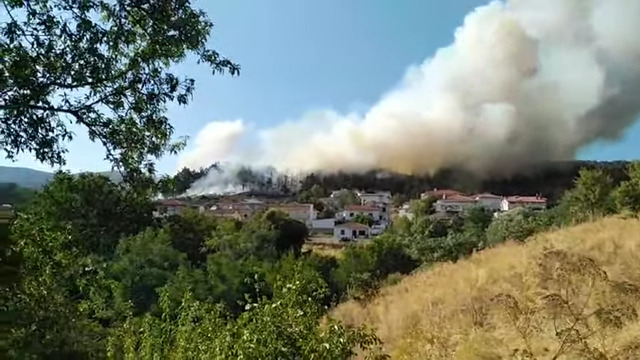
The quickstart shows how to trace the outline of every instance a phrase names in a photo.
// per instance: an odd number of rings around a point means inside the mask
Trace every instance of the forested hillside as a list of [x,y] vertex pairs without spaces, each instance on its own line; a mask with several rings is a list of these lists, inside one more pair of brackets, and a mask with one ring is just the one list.
[[328,174],[312,174],[305,177],[302,182],[301,191],[309,190],[314,184],[328,190],[343,189],[359,189],[367,191],[380,190],[390,191],[395,195],[407,199],[419,197],[420,193],[435,188],[450,188],[469,193],[488,192],[503,195],[533,195],[539,193],[549,198],[552,203],[557,202],[566,190],[570,188],[578,175],[580,169],[601,169],[610,176],[615,184],[626,179],[625,169],[629,163],[624,161],[608,162],[574,161],[542,163],[520,172],[509,176],[503,176],[499,174],[491,176],[482,176],[461,170],[442,170],[433,175],[416,176],[395,174],[381,171],[372,171],[361,174],[346,173]]
[[0,166],[0,183],[15,183],[22,187],[27,188],[37,189],[41,188],[49,182],[53,176],[52,173],[41,171],[25,168]]
[[7,204],[11,205],[15,207],[21,207],[27,204],[32,199],[35,194],[34,190],[28,188],[22,187],[14,183],[0,183],[0,204]]

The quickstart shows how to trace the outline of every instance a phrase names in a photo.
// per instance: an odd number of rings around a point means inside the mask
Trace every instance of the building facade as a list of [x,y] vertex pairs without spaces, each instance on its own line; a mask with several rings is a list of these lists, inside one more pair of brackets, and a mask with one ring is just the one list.
[[547,208],[547,199],[538,195],[539,196],[512,196],[504,198],[501,203],[501,211],[507,211],[512,210],[518,208],[528,208],[534,210],[543,210]]
[[388,222],[390,218],[389,215],[389,211],[387,206],[361,205],[350,205],[345,207],[345,209],[335,215],[337,219],[343,221],[351,221],[359,215],[365,216],[370,216],[374,222]]
[[496,212],[501,210],[502,202],[503,198],[504,197],[488,193],[484,193],[473,196],[477,203],[477,206],[483,207],[483,208],[492,212]]
[[362,224],[351,222],[335,225],[334,232],[334,238],[337,240],[349,240],[366,239],[370,237],[370,228],[367,226]]
[[434,206],[436,212],[443,213],[459,213],[474,207],[477,206],[477,202],[475,198],[459,195],[447,197],[441,199],[436,202]]
[[375,192],[369,193],[361,192],[357,193],[357,194],[361,201],[361,205],[378,205],[383,204],[390,205],[392,202],[392,196],[390,192],[380,191],[382,192]]
[[312,223],[317,217],[317,212],[314,208],[313,204],[290,203],[288,204],[281,204],[270,206],[269,209],[277,210],[287,214],[291,218],[305,223],[308,227],[312,228]]

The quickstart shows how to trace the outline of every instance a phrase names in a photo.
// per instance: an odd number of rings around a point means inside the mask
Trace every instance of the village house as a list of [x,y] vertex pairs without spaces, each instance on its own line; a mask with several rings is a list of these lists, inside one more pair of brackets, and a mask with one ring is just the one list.
[[341,189],[339,190],[333,190],[330,195],[329,197],[334,199],[338,198],[343,194],[347,192],[350,192],[350,190],[346,189]]
[[343,221],[351,221],[359,215],[365,216],[369,216],[376,222],[389,222],[389,212],[388,207],[382,207],[371,205],[347,205],[345,209],[340,212],[336,213],[336,218]]
[[189,208],[189,205],[183,202],[176,199],[165,199],[163,200],[156,201],[155,206],[155,210],[153,213],[153,217],[159,217],[180,215],[187,209]]
[[368,226],[358,223],[350,222],[341,224],[337,224],[334,229],[334,238],[337,240],[350,240],[365,239],[370,237],[370,229]]
[[227,198],[211,206],[206,213],[212,216],[224,218],[230,218],[238,220],[244,220],[252,217],[259,212],[264,210],[268,207],[263,201],[253,198],[249,198],[237,200]]
[[357,194],[361,201],[361,205],[382,205],[380,204],[389,205],[392,203],[392,196],[390,192],[386,191],[381,191],[377,192],[368,193],[364,192],[358,192]]
[[333,233],[333,232],[335,225],[336,219],[332,218],[327,218],[329,219],[316,219],[312,220],[311,224],[311,228],[310,230],[314,233]]
[[432,189],[434,190],[427,191],[421,194],[421,199],[426,199],[431,197],[434,198],[439,199],[443,199],[447,197],[457,196],[461,196],[464,195],[460,192],[455,190],[449,189]]
[[472,197],[476,200],[477,205],[484,208],[489,211],[494,212],[500,211],[501,209],[503,197],[489,193],[482,193],[484,194],[479,194]]
[[231,205],[227,206],[222,206],[214,205],[206,211],[206,214],[212,216],[222,218],[229,218],[237,220],[245,220],[250,218],[255,215],[256,211],[252,209],[247,207]]
[[501,202],[501,211],[507,211],[512,210],[518,208],[528,208],[534,210],[543,210],[547,208],[547,199],[539,195],[534,196],[512,196],[504,198]]
[[314,204],[288,203],[286,204],[281,204],[273,205],[268,208],[276,210],[286,213],[290,218],[304,222],[311,229],[313,221],[317,218],[317,212],[314,208]]
[[436,212],[443,213],[460,213],[476,206],[477,202],[475,198],[461,195],[457,195],[449,196],[445,195],[444,197],[437,201],[434,205]]

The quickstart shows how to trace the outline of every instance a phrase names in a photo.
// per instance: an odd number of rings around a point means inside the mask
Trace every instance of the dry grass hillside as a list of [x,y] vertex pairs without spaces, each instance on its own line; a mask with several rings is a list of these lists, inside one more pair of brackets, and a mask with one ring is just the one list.
[[384,289],[378,298],[364,306],[356,302],[348,302],[335,309],[332,315],[350,324],[368,324],[376,328],[385,345],[385,350],[395,359],[592,359],[640,359],[640,221],[609,218],[603,220],[536,236],[524,245],[507,244],[482,252],[456,264],[442,264],[408,277],[398,284]]

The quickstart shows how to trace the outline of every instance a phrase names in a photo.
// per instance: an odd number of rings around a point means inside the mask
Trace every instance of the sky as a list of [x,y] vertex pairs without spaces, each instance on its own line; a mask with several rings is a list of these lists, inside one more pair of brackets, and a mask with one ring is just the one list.
[[[175,135],[193,137],[210,121],[243,119],[256,129],[267,128],[287,120],[299,118],[302,114],[315,109],[332,109],[342,113],[366,109],[400,81],[409,66],[421,63],[438,49],[451,43],[455,29],[460,26],[467,12],[488,1],[470,0],[443,1],[411,0],[384,1],[380,0],[330,0],[316,1],[282,0],[271,2],[259,0],[199,0],[193,4],[205,10],[215,25],[209,45],[241,65],[241,76],[212,75],[207,68],[188,61],[175,67],[174,72],[196,78],[196,92],[192,101],[187,107],[170,106],[168,115],[175,128]],[[100,145],[89,142],[81,128],[74,128],[78,136],[68,147],[67,169],[74,171],[101,171],[109,169],[109,164],[103,161],[104,153]],[[582,150],[579,157],[583,159],[610,160],[640,158],[640,148],[634,144],[640,139],[640,124],[628,130],[623,138],[613,143],[596,143]],[[48,166],[37,162],[27,153],[16,162],[0,159],[0,165],[19,166],[50,170]],[[158,160],[158,170],[163,173],[174,173],[177,169],[178,157],[172,156]]]

